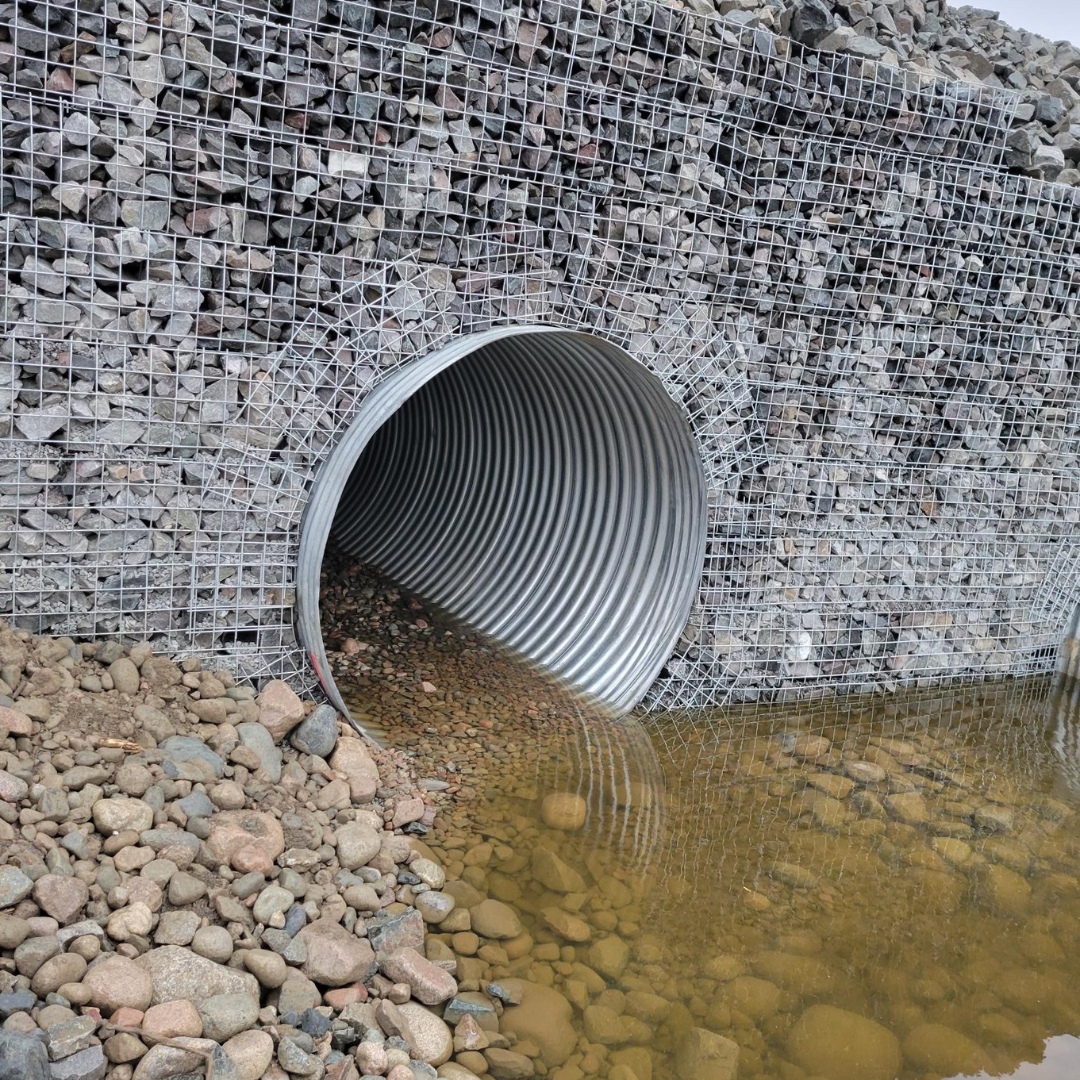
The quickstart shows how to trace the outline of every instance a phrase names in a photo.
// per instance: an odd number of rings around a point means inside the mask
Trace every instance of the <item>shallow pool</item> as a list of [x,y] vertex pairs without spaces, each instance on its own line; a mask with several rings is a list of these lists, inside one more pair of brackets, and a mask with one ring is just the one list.
[[[497,1038],[530,1058],[536,1074],[566,1080],[724,1079],[737,1066],[739,1078],[862,1080],[1011,1074],[1031,1080],[1080,1075],[1080,788],[1078,710],[1043,678],[781,706],[758,705],[616,723],[590,713],[556,687],[393,592],[374,590],[360,610],[338,622],[353,638],[336,641],[339,685],[348,684],[357,709],[403,749],[440,803],[441,815],[423,841],[456,881],[460,923],[437,927],[429,951],[456,961],[461,988],[507,995]],[[510,934],[484,934],[485,899],[511,910]],[[464,1047],[456,1061],[483,1074],[480,1052]]]

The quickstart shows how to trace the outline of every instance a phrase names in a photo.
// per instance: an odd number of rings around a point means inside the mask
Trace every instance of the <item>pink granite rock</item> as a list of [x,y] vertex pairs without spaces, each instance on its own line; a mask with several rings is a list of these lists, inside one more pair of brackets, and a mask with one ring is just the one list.
[[92,966],[81,981],[91,992],[91,1004],[109,1015],[116,1010],[122,1008],[145,1010],[152,1000],[153,983],[150,975],[134,961],[124,956],[114,955]]
[[207,850],[218,863],[229,865],[243,873],[254,871],[270,872],[274,861],[286,848],[281,824],[273,815],[249,810],[234,810],[217,813],[211,818],[206,843]]
[[392,822],[393,828],[400,828],[409,823],[419,820],[423,817],[426,807],[421,797],[398,800],[394,808]]
[[45,912],[63,926],[73,922],[89,899],[89,890],[84,882],[75,877],[50,874],[45,874],[35,882],[33,893],[34,900]]
[[280,743],[288,733],[304,719],[305,713],[304,703],[288,684],[280,680],[271,680],[256,697],[259,708],[259,721],[271,734],[275,743]]
[[414,997],[425,1005],[436,1005],[454,996],[457,991],[457,983],[453,976],[412,948],[403,948],[380,958],[380,967],[384,975],[393,981],[408,984]]
[[325,987],[341,987],[366,980],[374,971],[376,965],[374,951],[366,938],[358,938],[332,919],[322,918],[304,927],[296,936],[295,940],[304,944],[307,950],[307,958],[301,968],[303,974],[316,983]]
[[28,736],[32,734],[32,722],[27,715],[12,708],[0,706],[0,729],[6,729],[9,734],[19,736]]
[[202,1036],[202,1021],[198,1010],[190,1000],[183,999],[160,1003],[148,1009],[142,1019],[142,1027],[145,1034],[165,1038],[173,1038],[178,1036],[197,1037]]
[[378,769],[363,742],[358,738],[342,737],[329,763],[330,767],[343,776],[348,782],[352,800],[357,803],[366,803],[371,802],[379,785]]

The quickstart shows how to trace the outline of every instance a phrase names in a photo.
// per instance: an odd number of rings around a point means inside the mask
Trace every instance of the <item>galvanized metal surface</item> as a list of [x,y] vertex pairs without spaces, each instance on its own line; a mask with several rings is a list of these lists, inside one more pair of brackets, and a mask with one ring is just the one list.
[[305,518],[297,583],[301,637],[332,699],[344,707],[329,678],[318,621],[319,571],[329,536],[346,550],[620,714],[636,705],[659,674],[686,622],[700,576],[706,535],[705,479],[692,431],[658,380],[621,350],[595,337],[571,332],[505,328],[473,336],[413,364],[375,390],[321,472]]

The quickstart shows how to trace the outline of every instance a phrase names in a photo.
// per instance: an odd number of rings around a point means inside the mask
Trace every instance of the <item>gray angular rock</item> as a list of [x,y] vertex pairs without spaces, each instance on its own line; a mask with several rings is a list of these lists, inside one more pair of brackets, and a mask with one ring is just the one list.
[[1064,104],[1061,98],[1050,95],[1043,95],[1035,102],[1034,118],[1047,125],[1054,125],[1058,123],[1064,118],[1066,111]]
[[290,735],[290,742],[300,752],[314,755],[326,759],[334,752],[338,738],[338,713],[332,706],[324,703],[316,708]]
[[177,735],[166,739],[159,747],[166,757],[161,766],[169,777],[204,781],[207,777],[220,778],[224,773],[225,761],[200,740],[186,736]]
[[0,909],[12,907],[28,896],[32,890],[34,882],[16,867],[8,865],[0,867]]
[[51,1080],[104,1080],[109,1064],[101,1045],[94,1045],[60,1061],[54,1062],[51,1068]]
[[89,145],[91,139],[100,132],[100,127],[87,113],[76,111],[67,116],[61,125],[64,141],[68,146],[80,147]]
[[154,932],[154,943],[161,945],[169,944],[183,946],[189,945],[193,939],[201,921],[199,915],[195,911],[182,910],[167,912],[161,915],[158,925]]
[[792,39],[804,46],[815,49],[830,32],[834,24],[834,16],[822,0],[797,0],[792,9],[790,32]]
[[210,817],[214,810],[213,805],[205,791],[193,791],[188,795],[181,799],[176,800],[176,805],[189,817]]
[[48,1057],[54,1062],[61,1060],[89,1047],[97,1030],[98,1022],[94,1017],[82,1016],[50,1028],[46,1038]]
[[[50,438],[67,425],[69,417],[66,409],[58,405],[51,405],[42,408],[23,412],[16,415],[14,422],[16,430],[30,441],[40,442]],[[40,304],[34,312],[41,321],[62,321],[54,318],[47,320],[42,316],[49,314]],[[64,309],[67,305],[59,305],[60,310]]]
[[155,55],[142,60],[134,60],[129,66],[129,73],[139,92],[144,98],[153,99],[157,97],[167,84],[161,57]]
[[454,1026],[466,1016],[471,1016],[484,1028],[496,1031],[498,1023],[495,1009],[488,996],[477,993],[465,993],[452,997],[445,1005],[442,1016],[447,1024]]
[[28,1012],[33,1009],[37,1001],[36,995],[28,991],[17,991],[19,992],[0,993],[0,1021],[4,1021],[15,1012]]
[[306,1052],[290,1038],[286,1037],[279,1042],[277,1060],[283,1069],[290,1074],[304,1077],[322,1073],[322,1064],[318,1058]]
[[0,1080],[52,1080],[47,1050],[43,1041],[32,1036],[6,1031],[0,1031]]
[[94,655],[97,662],[107,667],[117,660],[124,656],[124,646],[119,642],[110,640],[101,642],[97,648]]
[[302,939],[298,939],[286,931],[269,928],[264,930],[262,938],[263,944],[283,958],[288,964],[297,965],[303,965],[307,957],[307,949]]
[[420,912],[413,908],[398,914],[378,917],[368,928],[368,940],[377,954],[390,953],[402,948],[424,949],[425,925]]
[[38,812],[42,814],[46,819],[59,823],[66,821],[70,813],[70,803],[66,793],[62,789],[50,788],[45,788],[42,792],[37,805]]

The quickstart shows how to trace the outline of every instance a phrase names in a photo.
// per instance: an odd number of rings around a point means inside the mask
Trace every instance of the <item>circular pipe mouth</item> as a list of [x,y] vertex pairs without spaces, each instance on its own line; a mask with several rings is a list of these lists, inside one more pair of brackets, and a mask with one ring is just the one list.
[[657,377],[613,344],[588,334],[538,327],[505,327],[461,338],[387,376],[368,396],[319,472],[302,522],[297,583],[297,633],[327,694],[346,717],[350,715],[330,671],[320,626],[319,597],[323,556],[328,541],[568,684],[615,716],[639,703],[669,658],[690,611],[704,561],[707,514],[704,471],[690,426]]

